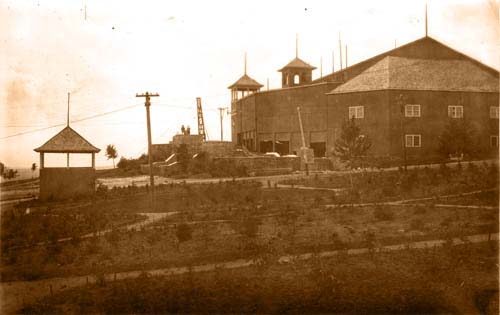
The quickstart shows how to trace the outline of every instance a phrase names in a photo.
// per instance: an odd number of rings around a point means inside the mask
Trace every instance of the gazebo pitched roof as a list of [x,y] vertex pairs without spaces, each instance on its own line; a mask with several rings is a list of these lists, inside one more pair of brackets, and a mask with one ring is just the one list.
[[229,85],[228,89],[238,88],[249,89],[258,89],[264,86],[255,80],[250,77],[246,74],[243,75],[243,76],[230,86]]
[[303,68],[313,70],[317,68],[313,66],[312,66],[304,61],[297,57],[294,59],[285,66],[279,70],[278,71],[278,72],[282,72],[284,69],[291,68]]
[[33,150],[37,152],[56,153],[96,153],[101,150],[90,143],[74,130],[71,127],[67,126],[44,144],[37,148]]

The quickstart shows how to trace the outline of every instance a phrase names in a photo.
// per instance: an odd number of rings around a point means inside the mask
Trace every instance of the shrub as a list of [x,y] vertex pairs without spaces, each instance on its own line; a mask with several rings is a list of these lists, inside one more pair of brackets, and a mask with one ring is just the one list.
[[177,225],[176,229],[175,234],[179,243],[185,242],[191,240],[192,238],[192,230],[191,226],[185,223],[180,223],[182,224]]
[[414,208],[414,212],[412,212],[416,215],[418,215],[425,214],[427,210],[428,209],[424,206],[417,206]]
[[420,219],[413,219],[410,223],[410,228],[413,230],[422,230],[424,228],[424,224],[422,220]]
[[388,207],[376,206],[373,213],[375,219],[382,221],[389,221],[394,219],[394,215],[393,211],[389,208]]

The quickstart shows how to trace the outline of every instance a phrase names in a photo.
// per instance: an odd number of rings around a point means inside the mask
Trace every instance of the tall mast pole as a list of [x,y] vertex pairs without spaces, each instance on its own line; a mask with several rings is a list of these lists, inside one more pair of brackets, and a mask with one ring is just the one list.
[[67,126],[69,126],[69,120],[70,104],[70,94],[68,91],[67,100]]
[[[67,127],[69,127],[69,120],[70,104],[70,94],[68,91],[67,104]],[[67,154],[67,168],[69,168],[70,164],[70,162],[69,151]]]

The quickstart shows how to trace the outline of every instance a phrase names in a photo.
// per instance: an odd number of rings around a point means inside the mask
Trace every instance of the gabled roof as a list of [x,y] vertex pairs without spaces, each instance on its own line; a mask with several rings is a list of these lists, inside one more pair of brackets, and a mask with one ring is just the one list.
[[44,144],[37,148],[33,150],[37,152],[58,153],[96,153],[101,150],[91,144],[85,139],[70,127],[67,126]]
[[227,88],[230,89],[237,88],[248,89],[258,89],[264,86],[255,80],[250,77],[246,74],[243,75],[243,76],[234,83]]
[[[369,66],[387,56],[391,56],[412,58],[435,59],[466,59],[477,65],[483,69],[497,76],[498,76],[498,70],[491,67],[461,52],[454,49],[440,41],[437,40],[429,36],[426,36],[387,51],[349,66],[341,70],[339,70],[312,81],[314,83],[323,81],[327,81],[336,76],[346,74],[348,79],[358,74],[361,69],[369,67]],[[432,56],[437,49],[448,52],[449,56],[445,58]]]
[[442,60],[408,58],[391,56],[387,56],[382,59],[350,80],[334,89],[331,94],[391,89],[396,90],[419,90],[442,91],[485,92],[499,92],[499,78],[476,63],[469,60],[461,59],[440,59]]
[[317,68],[315,67],[310,65],[297,57],[294,59],[285,66],[279,70],[277,71],[281,72],[285,69],[290,68],[303,68],[313,70]]

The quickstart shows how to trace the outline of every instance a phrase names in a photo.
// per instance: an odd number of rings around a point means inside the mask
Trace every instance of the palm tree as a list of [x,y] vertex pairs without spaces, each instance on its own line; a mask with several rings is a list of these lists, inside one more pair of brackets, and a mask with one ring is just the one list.
[[34,177],[34,172],[35,172],[37,168],[37,164],[36,163],[32,163],[31,169],[32,173],[32,180]]
[[111,145],[107,145],[106,150],[106,157],[109,159],[107,160],[112,159],[113,161],[113,168],[115,168],[115,160],[118,156],[116,148],[114,145],[110,144]]

